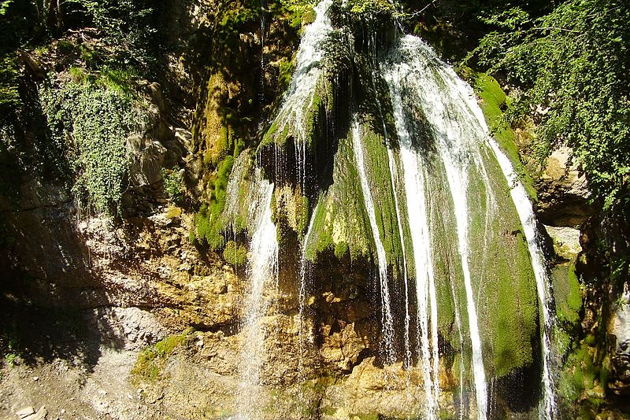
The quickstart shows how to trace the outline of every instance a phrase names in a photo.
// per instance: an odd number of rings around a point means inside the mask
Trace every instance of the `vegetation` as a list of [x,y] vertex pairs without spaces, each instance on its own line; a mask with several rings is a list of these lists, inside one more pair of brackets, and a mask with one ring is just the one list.
[[243,245],[239,244],[234,241],[229,241],[226,245],[223,252],[223,256],[224,260],[230,264],[237,266],[242,266],[246,263],[247,257],[247,248]]
[[630,104],[627,53],[628,20],[630,22],[630,10],[622,0],[571,0],[558,3],[548,14],[537,16],[519,4],[509,3],[505,7],[482,13],[479,18],[494,29],[485,35],[471,55],[478,63],[494,72],[505,72],[507,82],[519,86],[521,90],[507,112],[512,121],[527,115],[535,114],[539,122],[537,144],[540,157],[545,157],[556,146],[566,144],[574,148],[576,161],[587,175],[599,198],[603,199],[605,209],[617,206],[630,208],[629,180],[630,172]]
[[530,198],[535,201],[537,196],[532,177],[526,169],[521,161],[519,153],[519,148],[516,142],[516,136],[511,126],[506,120],[503,110],[508,107],[508,98],[496,80],[491,76],[485,73],[475,73],[469,74],[470,69],[464,69],[463,72],[468,77],[481,101],[480,105],[491,133],[506,154],[510,159],[514,168],[525,188]]
[[175,204],[181,204],[184,198],[185,188],[183,177],[183,173],[177,168],[167,169],[162,168],[161,173],[164,185],[164,190],[167,195],[171,201]]
[[[58,45],[60,53],[69,54],[77,53],[94,69],[103,70],[103,74],[109,73],[107,79],[117,81],[129,68],[133,68],[144,74],[154,73],[160,43],[155,30],[157,16],[149,0],[107,0],[103,1],[83,0],[69,0],[62,2],[34,0],[13,1],[9,0],[0,2],[0,17],[4,29],[0,35],[0,110],[6,111],[14,109],[20,103],[18,92],[20,68],[26,60],[23,51],[29,49],[46,53],[53,38],[60,38]],[[79,45],[63,38],[72,30],[80,30],[87,27],[88,36],[83,40],[99,39],[92,47],[85,42]],[[123,74],[117,73],[122,70]]]
[[128,136],[140,129],[144,120],[144,116],[138,104],[115,85],[92,83],[82,78],[80,82],[63,82],[57,87],[51,81],[40,90],[40,98],[54,141],[60,145],[65,145],[67,137],[72,140],[67,156],[75,178],[73,187],[74,195],[97,212],[115,213],[119,208],[120,201],[126,186],[130,162],[126,144]]
[[191,332],[186,331],[181,334],[169,336],[152,346],[148,347],[141,352],[131,372],[133,382],[137,383],[142,382],[155,382],[159,377],[169,356],[174,353],[177,348],[186,342]]
[[223,235],[224,223],[223,225],[222,213],[225,206],[228,178],[231,172],[234,162],[234,156],[227,156],[218,166],[217,170],[213,177],[213,181],[211,185],[210,202],[202,204],[199,212],[195,215],[196,239],[208,245],[212,249],[218,249],[223,247],[225,243]]

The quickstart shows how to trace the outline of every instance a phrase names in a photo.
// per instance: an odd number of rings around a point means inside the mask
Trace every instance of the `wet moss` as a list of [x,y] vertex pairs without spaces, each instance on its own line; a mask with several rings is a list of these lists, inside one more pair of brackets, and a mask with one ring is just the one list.
[[555,267],[552,275],[554,296],[556,307],[556,313],[558,320],[562,323],[573,325],[580,320],[580,313],[582,306],[582,293],[580,283],[576,273],[575,261],[568,264],[563,264]]
[[352,151],[351,139],[347,138],[341,140],[337,152],[334,157],[333,184],[319,199],[316,209],[312,235],[306,251],[306,257],[313,262],[319,253],[329,249],[333,251],[337,247],[339,251],[347,249],[351,257],[370,256],[373,245],[370,240],[371,232],[366,211],[363,204],[361,186]]
[[[351,137],[341,140],[335,159],[335,166],[333,172],[333,184],[320,200],[314,222],[313,237],[307,251],[310,260],[316,258],[316,254],[327,249],[333,250],[338,257],[349,253],[353,258],[360,255],[367,256],[376,261],[376,249],[367,212],[365,208],[362,187],[355,161]],[[362,131],[363,135],[361,140],[363,145],[365,170],[368,177],[368,182],[374,203],[376,219],[379,230],[378,234],[387,255],[387,262],[398,270],[402,259],[402,247],[400,238],[386,145],[383,138],[374,132],[368,124],[364,124]]]
[[212,167],[216,167],[221,160],[231,153],[234,147],[235,140],[233,132],[228,123],[229,115],[229,111],[221,105],[224,104],[228,95],[226,81],[221,73],[215,73],[209,79],[206,88],[206,98],[202,108],[199,109],[193,125],[193,140],[202,153],[204,163]]
[[493,375],[497,377],[508,375],[512,370],[531,365],[534,361],[535,348],[538,344],[539,306],[529,251],[516,210],[511,199],[509,186],[493,154],[484,146],[480,152],[485,172],[479,172],[470,176],[469,197],[471,243],[476,244],[476,249],[471,249],[471,267],[473,278],[473,290],[477,291],[476,302],[482,337],[484,356]]
[[226,200],[226,191],[228,182],[228,178],[234,163],[234,157],[228,156],[221,161],[213,178],[209,203],[204,203],[194,218],[195,224],[195,236],[198,241],[207,245],[212,249],[218,249],[224,246],[224,238],[222,234],[225,228],[224,220],[222,216]]
[[246,263],[247,257],[247,248],[244,246],[233,241],[228,241],[224,249],[223,253],[223,257],[225,261],[232,265],[237,266],[242,266]]
[[468,77],[472,82],[475,91],[481,100],[480,105],[491,133],[511,161],[514,168],[525,188],[528,194],[533,201],[537,201],[537,194],[533,184],[533,180],[525,167],[521,161],[516,140],[516,136],[512,128],[504,116],[503,110],[507,105],[507,96],[498,83],[493,77],[485,73],[475,73],[467,69]]

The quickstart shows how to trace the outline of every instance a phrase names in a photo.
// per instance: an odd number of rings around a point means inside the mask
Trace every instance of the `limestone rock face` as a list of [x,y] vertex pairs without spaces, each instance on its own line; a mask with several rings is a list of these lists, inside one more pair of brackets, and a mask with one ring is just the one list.
[[569,227],[544,226],[547,232],[553,241],[555,253],[563,259],[569,261],[576,257],[582,250],[580,242],[580,230]]
[[609,333],[614,339],[615,345],[612,359],[613,367],[615,374],[616,381],[609,385],[615,394],[620,395],[630,395],[630,293],[626,292],[623,296],[621,304],[616,309],[609,327]]
[[547,160],[545,168],[538,186],[539,198],[538,213],[543,223],[555,226],[569,226],[576,227],[585,221],[587,217],[593,213],[593,208],[587,203],[591,195],[586,178],[580,173],[576,164],[571,161],[573,151],[567,147],[561,147],[553,152]]

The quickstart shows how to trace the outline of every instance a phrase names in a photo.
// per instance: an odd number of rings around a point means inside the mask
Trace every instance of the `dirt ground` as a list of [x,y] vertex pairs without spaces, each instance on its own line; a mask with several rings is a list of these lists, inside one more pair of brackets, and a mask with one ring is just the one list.
[[35,366],[20,365],[6,366],[1,370],[0,391],[0,419],[21,419],[16,413],[23,408],[32,407],[36,412],[43,406],[47,412],[47,419],[69,420],[74,419],[98,420],[103,419],[122,419],[129,420],[154,418],[149,408],[141,402],[139,390],[133,388],[128,381],[128,376],[137,356],[137,351],[120,351],[108,349],[102,349],[101,355],[91,371],[61,359]]

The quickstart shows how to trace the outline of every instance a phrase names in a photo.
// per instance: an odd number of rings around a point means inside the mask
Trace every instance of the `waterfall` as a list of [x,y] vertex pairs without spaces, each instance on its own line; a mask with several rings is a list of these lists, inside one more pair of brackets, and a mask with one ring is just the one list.
[[[299,351],[298,374],[301,374],[303,369],[304,347],[304,341],[305,327],[304,329],[305,318],[306,300],[309,272],[308,273],[309,263],[306,256],[306,252],[312,232],[317,212],[317,205],[313,210],[307,231],[302,241],[301,249],[299,274],[300,278],[298,302],[299,307],[298,312],[298,339]],[[308,332],[308,341],[310,342],[312,337],[310,331]]]
[[[536,320],[536,310],[526,311],[539,301],[541,305],[544,397],[540,409],[540,418],[552,418],[555,412],[550,364],[549,333],[553,324],[547,303],[550,290],[542,252],[537,236],[533,208],[510,163],[489,134],[484,118],[470,87],[421,40],[413,36],[402,36],[387,54],[372,53],[372,89],[376,92],[376,81],[381,76],[387,85],[395,130],[389,137],[385,110],[389,104],[381,103],[378,94],[373,98],[379,111],[385,141],[366,143],[363,130],[373,123],[369,115],[363,121],[355,111],[347,138],[340,141],[340,160],[335,162],[332,185],[323,190],[311,217],[298,253],[298,379],[305,367],[306,341],[312,339],[306,323],[307,299],[311,268],[305,254],[316,238],[332,237],[333,244],[349,242],[366,232],[361,250],[373,249],[380,295],[381,349],[384,364],[391,365],[397,361],[397,335],[402,338],[404,368],[412,366],[415,356],[422,381],[423,418],[436,419],[441,415],[440,398],[450,396],[450,380],[440,381],[440,344],[446,366],[459,351],[460,418],[470,415],[480,420],[492,417],[487,375],[496,385],[497,379],[527,362],[529,347],[507,362],[504,353],[514,343],[530,343],[536,322],[515,339],[505,338],[506,325],[512,326],[521,319]],[[265,284],[277,276],[278,245],[271,215],[271,203],[274,187],[258,175],[250,212],[251,253],[247,273],[251,289],[245,300],[241,372],[242,378],[238,404],[240,418],[256,418],[261,366],[265,359],[263,318],[268,310]],[[297,56],[297,67],[276,118],[273,132],[294,140],[296,168],[296,193],[306,196],[307,150],[311,141],[307,129],[316,94],[325,81],[323,46],[333,28],[328,12],[334,0],[321,0],[315,8],[316,20],[305,29]],[[359,181],[349,189],[361,197],[358,202],[349,197],[350,217],[367,218],[366,224],[347,236],[346,227],[335,226],[337,215],[325,206],[345,205],[347,190],[347,175],[353,160]],[[394,332],[394,292],[389,283],[388,252],[402,261],[400,279],[404,296],[404,333]],[[490,315],[488,308],[492,298],[500,298],[504,307],[514,301],[496,291],[515,279],[528,294],[517,294],[525,309],[499,312]],[[486,259],[509,266],[512,254],[497,249],[497,244],[514,252],[525,265],[513,276],[492,267]],[[503,191],[508,202],[505,179],[510,187],[512,202],[498,213],[497,201]],[[286,169],[286,160],[280,161],[282,144],[274,144],[276,172]],[[374,191],[376,186],[393,191],[392,203],[378,202],[385,196]],[[517,217],[528,244],[508,235],[517,228]],[[318,210],[331,219],[315,224]],[[465,386],[475,395],[468,407]],[[332,229],[325,235],[320,235],[319,229]],[[368,38],[373,49],[376,38]],[[355,110],[364,108],[354,101]],[[397,240],[402,246],[398,255]]]
[[468,211],[466,201],[466,174],[454,166],[452,162],[446,160],[447,174],[450,188],[455,207],[456,227],[458,238],[458,243],[461,259],[467,303],[467,307],[472,348],[472,359],[477,405],[478,419],[485,419],[487,415],[487,388],[478,322],[471,281],[470,269],[468,260],[469,256],[468,241]]
[[386,252],[380,237],[374,204],[370,186],[369,185],[362,144],[362,138],[360,124],[355,116],[352,123],[351,133],[353,150],[362,190],[363,199],[376,249],[382,310],[381,308],[381,313],[384,354],[386,363],[392,364],[395,359],[393,318],[392,314],[391,303],[388,281],[388,272],[387,267]]
[[551,356],[549,334],[553,326],[553,321],[549,305],[550,282],[548,278],[544,257],[537,234],[536,221],[531,202],[523,185],[516,174],[510,161],[494,140],[490,138],[490,145],[495,154],[503,172],[511,187],[510,193],[523,227],[530,254],[535,277],[539,301],[541,302],[541,311],[543,324],[542,333],[543,391],[542,407],[539,414],[541,419],[552,419],[556,411],[552,376],[550,370]]
[[[485,419],[487,415],[487,387],[475,298],[469,264],[469,212],[467,200],[468,165],[479,160],[471,157],[470,138],[470,127],[466,127],[467,117],[454,113],[462,110],[451,106],[452,97],[446,87],[439,67],[433,65],[427,57],[426,46],[417,37],[405,36],[400,41],[400,45],[391,54],[392,65],[384,75],[389,87],[398,133],[407,193],[409,219],[417,222],[411,223],[418,294],[419,320],[422,327],[423,359],[428,347],[426,296],[425,291],[429,291],[431,312],[431,342],[435,352],[432,356],[433,363],[437,363],[437,318],[430,238],[424,188],[426,166],[413,148],[407,120],[411,118],[403,103],[403,94],[412,95],[419,105],[429,124],[435,140],[436,153],[441,159],[453,203],[459,253],[461,262],[472,350],[472,361],[478,419]],[[437,387],[437,364],[432,369]]]
[[321,79],[323,72],[322,60],[324,56],[323,43],[333,29],[332,24],[328,15],[328,11],[333,3],[333,0],[321,0],[314,9],[316,16],[315,20],[305,28],[298,51],[296,68],[284,98],[283,103],[275,119],[281,132],[286,128],[292,130],[295,137],[295,155],[297,167],[298,182],[304,193],[306,176],[307,134],[305,128],[307,124],[307,112],[312,106],[318,83]]
[[[404,126],[405,119],[410,117],[402,102],[403,90],[406,95],[412,95],[430,126],[434,140],[435,154],[439,157],[444,169],[453,204],[465,292],[472,350],[472,362],[478,418],[486,418],[488,402],[484,363],[470,264],[469,214],[471,210],[467,200],[470,178],[473,170],[479,174],[486,188],[486,206],[494,206],[481,149],[490,146],[510,187],[511,196],[526,237],[544,326],[542,330],[543,374],[543,388],[544,394],[540,414],[541,418],[552,418],[555,411],[552,380],[549,368],[550,356],[548,332],[551,328],[552,322],[548,305],[549,283],[544,263],[544,258],[537,236],[535,218],[530,201],[509,160],[491,137],[480,108],[476,102],[472,89],[456,75],[451,68],[439,60],[433,51],[417,37],[404,36],[389,58],[392,62],[384,76],[390,88],[395,117],[401,143],[401,153],[407,153],[406,148],[408,133]],[[421,196],[419,191],[407,191],[407,198],[411,194],[416,197]],[[416,176],[405,183],[417,183],[422,179]],[[486,233],[489,216],[486,209]],[[475,283],[480,283],[483,279],[477,278]]]
[[260,406],[258,389],[260,385],[260,370],[265,359],[264,340],[265,340],[262,320],[268,308],[268,299],[264,297],[265,286],[271,283],[275,286],[277,281],[278,246],[276,228],[273,222],[271,204],[274,189],[274,185],[262,179],[261,171],[256,169],[256,179],[260,181],[254,191],[249,211],[253,222],[253,229],[250,246],[247,273],[249,284],[249,289],[245,299],[243,310],[244,316],[242,323],[243,338],[240,357],[240,378],[239,391],[237,397],[237,419],[254,419],[259,417],[258,409]]
[[396,179],[394,174],[398,174],[398,170],[392,149],[388,147],[388,159],[391,185],[394,197],[394,202],[402,255],[402,272],[404,288],[405,308],[404,331],[403,340],[404,338],[404,366],[409,367],[412,363],[412,356],[410,340],[411,316],[410,317],[409,282],[407,260],[402,220],[396,185]]
[[[426,199],[424,189],[425,177],[422,171],[422,160],[417,151],[412,148],[412,142],[403,108],[402,97],[398,77],[403,75],[393,68],[384,74],[386,80],[390,88],[395,123],[400,144],[400,156],[402,167],[407,208],[407,214],[410,225],[415,271],[417,302],[417,317],[419,329],[418,339],[419,343],[423,375],[424,388],[427,401],[426,418],[431,419],[436,417],[439,388],[437,365],[438,361],[437,344],[437,307],[435,298],[434,277]],[[435,335],[429,333],[429,310],[432,318],[432,329]],[[436,363],[431,363],[432,358]],[[433,352],[429,351],[432,346]]]

